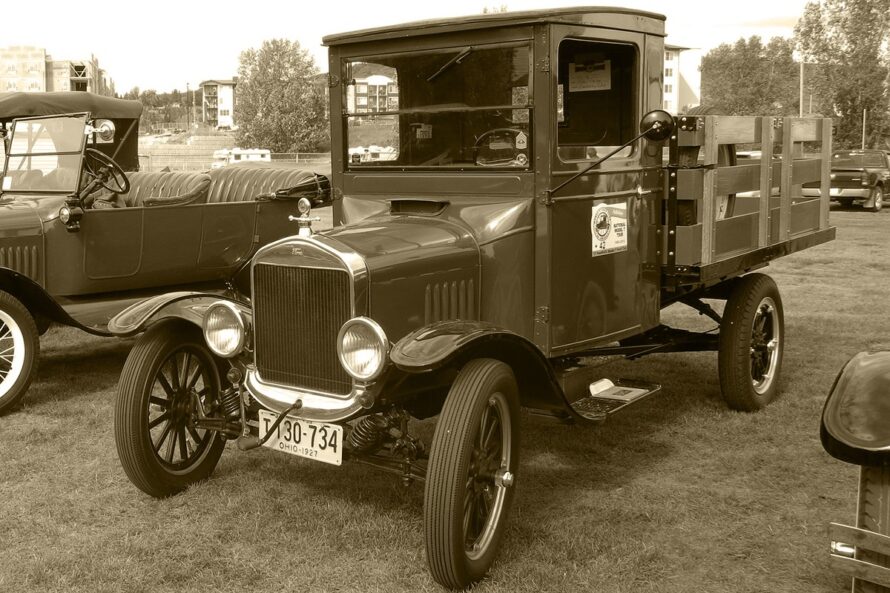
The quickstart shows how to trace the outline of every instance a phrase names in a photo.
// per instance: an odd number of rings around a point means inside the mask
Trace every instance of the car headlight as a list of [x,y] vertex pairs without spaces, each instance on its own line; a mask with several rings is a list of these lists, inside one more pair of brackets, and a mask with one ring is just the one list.
[[343,367],[351,376],[360,381],[369,381],[378,377],[385,367],[389,349],[389,342],[382,328],[373,320],[363,317],[357,317],[346,322],[342,327],[338,336],[338,356]]
[[246,338],[246,322],[241,312],[231,303],[224,301],[213,303],[207,310],[203,322],[203,330],[206,343],[212,352],[221,357],[230,358],[240,353],[244,346]]

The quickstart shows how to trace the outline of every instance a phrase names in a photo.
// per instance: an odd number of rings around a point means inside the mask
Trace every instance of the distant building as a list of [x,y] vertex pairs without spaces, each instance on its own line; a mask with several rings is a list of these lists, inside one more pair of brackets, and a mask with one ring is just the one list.
[[347,112],[352,113],[370,113],[392,111],[398,110],[399,100],[396,70],[382,65],[369,63],[358,63],[353,66],[352,79],[347,82]]
[[235,111],[236,105],[235,88],[237,84],[237,79],[231,80],[209,80],[199,83],[203,93],[202,114],[202,119],[204,123],[215,128],[230,129],[234,128],[236,124]]
[[701,57],[701,50],[694,48],[689,48],[666,44],[664,56],[664,70],[663,109],[673,114],[685,113],[691,108],[700,104],[701,90],[701,77],[700,73]]
[[105,71],[99,67],[97,58],[92,55],[86,60],[55,60],[42,48],[30,46],[14,46],[0,49],[0,92],[16,92],[85,91],[107,96],[113,96],[115,91],[114,83]]

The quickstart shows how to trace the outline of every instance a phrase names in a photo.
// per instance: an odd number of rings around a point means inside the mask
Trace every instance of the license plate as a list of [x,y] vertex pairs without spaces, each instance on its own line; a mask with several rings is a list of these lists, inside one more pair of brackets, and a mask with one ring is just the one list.
[[[263,446],[279,451],[339,466],[342,464],[343,428],[339,425],[317,422],[312,422],[298,417],[287,416],[277,428],[275,433],[265,442]],[[263,438],[273,424],[278,419],[279,414],[264,410],[259,410],[259,437]]]

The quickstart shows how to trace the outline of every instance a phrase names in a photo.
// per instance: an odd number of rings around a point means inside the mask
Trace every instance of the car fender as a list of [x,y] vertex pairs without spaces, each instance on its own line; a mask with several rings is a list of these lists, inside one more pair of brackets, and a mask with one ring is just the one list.
[[824,449],[835,458],[846,462],[860,465],[881,466],[890,460],[890,352],[862,352],[850,359],[839,373],[824,405],[821,421],[820,436]]
[[531,341],[515,333],[486,322],[453,320],[434,323],[411,332],[396,342],[390,352],[390,361],[399,371],[410,374],[433,372],[449,367],[459,367],[474,358],[491,358],[503,361],[511,367],[516,377],[523,406],[549,412],[557,416],[567,418],[574,416],[549,362]]
[[181,319],[202,328],[205,313],[212,304],[221,301],[226,301],[235,305],[248,319],[252,319],[251,310],[244,303],[221,295],[187,291],[181,291],[155,296],[130,306],[111,319],[107,327],[111,334],[121,337],[132,336],[145,330],[153,324],[165,319]]
[[73,319],[68,313],[41,285],[27,276],[8,268],[0,267],[0,289],[10,294],[19,300],[35,318],[39,316],[64,325],[72,326],[92,334],[102,336],[110,336],[108,332],[86,326]]

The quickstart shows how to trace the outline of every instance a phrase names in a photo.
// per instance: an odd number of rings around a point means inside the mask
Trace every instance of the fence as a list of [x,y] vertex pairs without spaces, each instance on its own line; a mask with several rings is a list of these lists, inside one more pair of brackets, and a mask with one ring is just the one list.
[[[214,160],[213,156],[214,150],[201,147],[167,145],[151,150],[140,150],[139,160],[140,164],[140,170],[149,172],[165,170],[176,171],[205,171],[210,169]],[[326,165],[330,163],[330,153],[272,153],[271,158],[272,162],[289,163],[297,163],[309,165]]]

